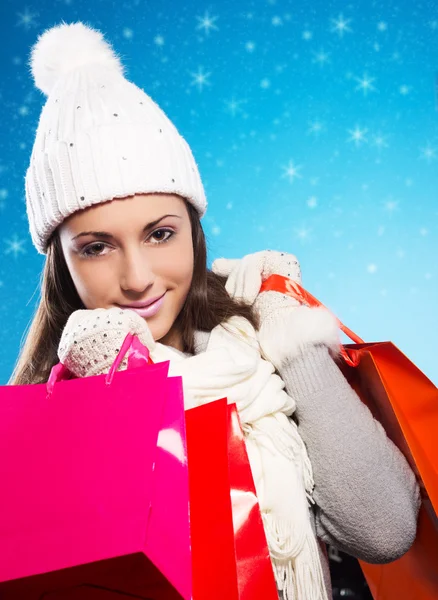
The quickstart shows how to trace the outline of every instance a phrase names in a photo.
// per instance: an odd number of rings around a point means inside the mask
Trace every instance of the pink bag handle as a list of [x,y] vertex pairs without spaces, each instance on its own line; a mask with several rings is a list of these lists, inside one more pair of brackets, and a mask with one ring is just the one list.
[[[105,385],[111,385],[115,373],[128,352],[128,364],[127,369],[135,368],[149,364],[153,364],[148,348],[142,344],[136,335],[128,333],[123,342],[120,350],[105,377]],[[52,395],[55,384],[61,381],[76,378],[67,367],[61,362],[53,366],[46,385],[47,399]]]

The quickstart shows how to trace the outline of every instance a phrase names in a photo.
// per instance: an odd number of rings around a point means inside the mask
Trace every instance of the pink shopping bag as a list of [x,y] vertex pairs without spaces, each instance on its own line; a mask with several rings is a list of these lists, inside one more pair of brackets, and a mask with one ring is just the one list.
[[[180,378],[168,378],[168,363],[147,366],[139,360],[136,368],[116,373],[114,368],[108,375],[55,382],[66,373],[62,366],[54,369],[56,379],[47,385],[5,386],[0,390],[0,454],[9,458],[0,462],[0,583],[0,598],[40,598],[43,593],[54,599],[63,587],[62,597],[104,598],[123,593],[140,598],[191,598],[191,558],[188,511],[188,482],[182,388]],[[170,504],[160,504],[167,480],[176,485]]]

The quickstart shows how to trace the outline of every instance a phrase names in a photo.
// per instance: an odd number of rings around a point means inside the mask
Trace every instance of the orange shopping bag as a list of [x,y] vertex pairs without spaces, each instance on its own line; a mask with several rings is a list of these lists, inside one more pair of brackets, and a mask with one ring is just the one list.
[[[416,539],[410,550],[400,559],[384,565],[373,565],[359,561],[375,600],[438,600],[438,457],[438,389],[392,342],[366,343],[339,321],[339,328],[356,343],[343,345],[341,349],[342,361],[339,366],[350,384],[375,417],[383,426],[388,436],[402,451],[416,475],[421,487],[422,500]],[[272,275],[262,286],[261,291],[277,291],[291,296],[307,306],[318,307],[323,305],[296,282],[279,275]]]

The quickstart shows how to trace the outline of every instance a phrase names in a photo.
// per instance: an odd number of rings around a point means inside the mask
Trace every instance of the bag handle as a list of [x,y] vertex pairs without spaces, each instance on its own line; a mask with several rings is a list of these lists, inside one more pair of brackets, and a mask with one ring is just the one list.
[[[281,275],[273,274],[262,284],[260,292],[272,291],[276,291],[292,297],[304,305],[311,307],[320,307],[330,312],[320,301],[313,296],[298,283],[293,280]],[[335,317],[339,327],[355,344],[362,344],[365,342],[360,337],[347,327],[336,317]],[[345,348],[341,344],[341,354],[347,364],[351,366],[357,366],[359,362],[359,356],[355,355],[354,357],[350,356]]]
[[[127,369],[137,368],[146,364],[153,364],[148,348],[142,344],[136,335],[128,333],[123,342],[120,350],[105,377],[105,385],[111,385],[115,373],[128,352],[128,364]],[[61,361],[52,367],[46,386],[48,400],[52,394],[54,387],[58,382],[75,378],[75,376]]]

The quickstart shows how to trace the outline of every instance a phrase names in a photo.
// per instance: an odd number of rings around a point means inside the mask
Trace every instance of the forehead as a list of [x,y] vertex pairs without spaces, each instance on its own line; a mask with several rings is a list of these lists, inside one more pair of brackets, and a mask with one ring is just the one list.
[[84,229],[91,229],[95,228],[104,229],[116,228],[121,229],[144,226],[147,222],[154,221],[167,214],[173,214],[182,217],[187,213],[184,200],[180,196],[173,194],[139,194],[134,196],[108,201],[76,212],[65,220],[62,227],[72,233]]

